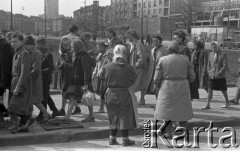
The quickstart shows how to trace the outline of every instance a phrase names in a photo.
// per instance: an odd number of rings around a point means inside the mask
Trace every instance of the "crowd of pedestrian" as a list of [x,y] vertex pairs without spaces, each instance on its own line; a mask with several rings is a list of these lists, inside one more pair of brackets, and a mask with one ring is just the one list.
[[[239,88],[234,100],[228,101],[226,78],[226,73],[228,69],[227,56],[221,49],[218,42],[211,42],[212,51],[205,50],[201,39],[194,41],[194,47],[191,52],[187,45],[187,38],[186,33],[182,30],[178,30],[173,33],[173,40],[166,49],[162,44],[163,38],[157,34],[148,38],[149,43],[151,41],[153,46],[150,50],[142,43],[136,31],[130,30],[122,37],[117,39],[117,33],[111,29],[106,31],[108,39],[106,42],[92,42],[92,33],[84,32],[79,35],[79,31],[77,25],[72,25],[67,36],[62,36],[59,47],[59,57],[55,67],[60,71],[60,86],[62,93],[62,105],[60,109],[57,109],[49,93],[52,80],[52,72],[54,68],[53,56],[46,45],[46,38],[39,36],[36,40],[30,36],[25,36],[19,32],[12,32],[7,34],[5,39],[3,34],[0,34],[0,95],[3,96],[6,89],[10,89],[8,106],[7,110],[3,105],[0,105],[0,127],[3,126],[3,112],[8,112],[12,125],[9,129],[12,133],[21,132],[27,132],[29,127],[36,121],[44,122],[57,116],[64,116],[65,119],[70,119],[71,115],[81,113],[81,109],[78,103],[81,102],[85,92],[87,92],[99,95],[101,99],[99,109],[95,113],[104,113],[106,108],[110,125],[110,137],[109,144],[112,145],[118,144],[116,137],[118,131],[122,133],[123,146],[129,146],[136,143],[129,139],[128,131],[138,126],[138,105],[145,105],[146,102],[144,98],[146,94],[154,94],[156,98],[156,102],[154,118],[163,121],[177,122],[182,126],[186,126],[188,120],[193,117],[193,113],[191,101],[199,98],[198,89],[203,88],[208,92],[208,102],[202,109],[210,109],[210,104],[212,97],[213,90],[222,91],[226,102],[222,108],[228,108],[231,102],[235,104],[239,104]],[[82,122],[95,122],[94,111],[92,105],[88,105],[89,114]],[[173,126],[171,124],[166,130],[166,136],[172,137]],[[34,104],[40,111],[36,118],[32,117],[33,108]],[[135,92],[141,92],[141,97],[138,102]],[[47,104],[51,110],[53,114],[48,113],[47,108]],[[67,100],[69,100],[68,108],[65,110],[67,104]]]

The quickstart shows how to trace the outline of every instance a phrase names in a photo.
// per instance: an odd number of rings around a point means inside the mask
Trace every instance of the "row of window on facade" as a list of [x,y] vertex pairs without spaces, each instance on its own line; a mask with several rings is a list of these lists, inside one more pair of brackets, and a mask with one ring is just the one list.
[[[170,0],[144,0],[143,6],[146,7],[146,2],[148,2],[148,7],[155,6],[157,6],[157,3],[160,5],[164,4],[165,6],[170,4]],[[125,5],[128,5],[128,0],[112,0],[111,4],[115,4],[114,3],[117,5],[124,5],[125,2]],[[138,6],[141,7],[141,3],[142,2],[138,3]],[[136,0],[134,1],[133,2],[133,3],[137,3],[137,0]],[[153,2],[153,6],[152,4]]]
[[[167,16],[169,15],[169,8],[164,8],[163,10],[164,10],[162,13],[162,8],[160,8],[157,13],[157,9],[153,9],[153,11],[149,9],[148,11],[144,10],[143,11],[143,15],[159,15],[162,16],[160,15]],[[138,11],[138,16],[141,16],[141,11]]]
[[[155,8],[157,5],[157,0],[151,1],[152,0],[147,0],[148,2],[148,7],[154,6]],[[164,6],[164,7],[168,7],[170,3],[170,1],[168,0],[164,0]],[[163,5],[162,0],[159,0],[159,5],[162,5],[162,3]],[[146,2],[143,2],[143,7],[146,8]],[[138,7],[141,7],[141,3],[138,3]],[[153,1],[153,6],[152,4]]]

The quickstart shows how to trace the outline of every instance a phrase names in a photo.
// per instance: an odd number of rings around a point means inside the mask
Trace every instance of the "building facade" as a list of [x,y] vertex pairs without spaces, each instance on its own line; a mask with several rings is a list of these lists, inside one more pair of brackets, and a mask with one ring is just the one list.
[[74,23],[76,23],[79,27],[81,31],[86,31],[91,32],[95,35],[93,36],[100,35],[103,33],[105,27],[104,26],[105,23],[103,22],[104,20],[104,13],[105,7],[103,7],[99,6],[99,2],[97,1],[93,1],[95,2],[91,5],[85,7],[81,7],[81,8],[75,11],[74,10],[74,15],[73,20],[74,18]]
[[59,1],[57,0],[45,0],[44,3],[45,1],[46,11],[46,15],[47,19],[55,19],[59,17]]
[[68,33],[69,28],[72,24],[73,23],[73,19],[71,18],[57,18],[59,19],[52,20],[53,34],[54,32],[56,36],[64,35]]
[[[156,31],[161,31],[159,26],[157,26],[157,27],[150,23],[155,18],[163,18],[165,19],[160,19],[157,21],[165,20],[167,16],[169,19],[170,17],[171,23],[173,19],[173,24],[175,24],[175,28],[180,28],[179,24],[183,22],[183,19],[182,21],[184,6],[187,4],[183,2],[188,2],[188,0],[111,0],[111,17],[112,15],[110,22],[111,26],[108,27],[110,28],[114,28],[120,32],[121,33],[130,29],[137,29],[137,28],[133,22],[136,20],[144,20],[137,23],[139,24],[137,24],[140,28],[141,22],[143,22],[143,26],[148,26],[148,29],[153,29]],[[191,0],[191,5],[193,9],[197,8],[201,5],[203,0]],[[152,33],[150,32],[144,32],[145,36],[148,33]],[[172,27],[171,25],[171,29],[172,31]]]

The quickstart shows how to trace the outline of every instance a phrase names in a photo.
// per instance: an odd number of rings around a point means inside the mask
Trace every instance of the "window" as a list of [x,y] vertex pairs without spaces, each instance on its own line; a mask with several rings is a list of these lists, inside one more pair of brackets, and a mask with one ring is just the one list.
[[151,5],[151,1],[148,2],[148,6],[150,9]]
[[159,14],[162,14],[162,9],[159,9]]
[[162,0],[159,0],[159,4],[162,4]]
[[169,6],[170,3],[169,0],[164,0],[164,5],[165,7]]
[[139,3],[138,5],[139,9],[141,7],[141,3]]
[[154,6],[156,6],[156,0],[154,0]]
[[153,14],[156,14],[156,9],[154,9]]
[[146,2],[144,2],[144,8],[146,8]]
[[164,8],[164,16],[170,15],[169,14],[169,9],[168,8]]
[[148,15],[152,14],[151,13],[151,10],[148,10]]

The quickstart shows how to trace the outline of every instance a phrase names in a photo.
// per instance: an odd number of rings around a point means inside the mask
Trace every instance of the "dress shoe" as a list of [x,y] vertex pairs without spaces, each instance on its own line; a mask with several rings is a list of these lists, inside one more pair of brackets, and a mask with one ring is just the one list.
[[84,123],[95,122],[95,118],[93,117],[88,117],[84,119],[80,122]]
[[81,112],[81,111],[80,107],[75,107],[74,112],[73,110],[72,115],[80,114]]
[[109,141],[109,145],[118,145],[119,144],[116,139],[110,139]]
[[127,146],[131,146],[135,144],[135,141],[131,140],[123,140],[122,145],[122,146],[126,147]]
[[26,123],[24,127],[27,128],[31,128],[36,122],[37,121],[33,118],[30,118]]
[[15,124],[11,126],[7,129],[11,131],[13,130],[15,130],[20,126],[18,124]]
[[21,126],[16,129],[11,131],[12,134],[21,133],[23,133],[28,132],[28,128],[25,127],[25,126]]

